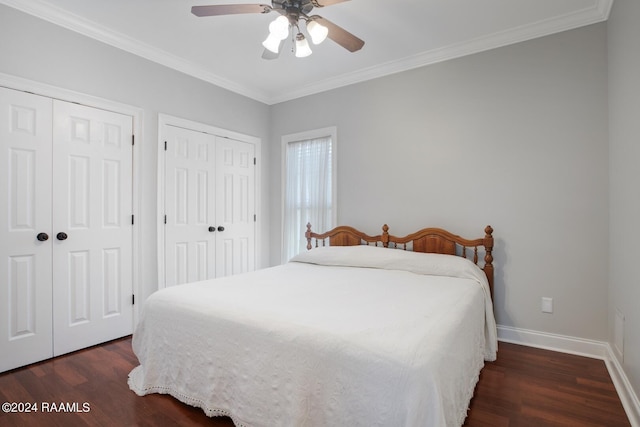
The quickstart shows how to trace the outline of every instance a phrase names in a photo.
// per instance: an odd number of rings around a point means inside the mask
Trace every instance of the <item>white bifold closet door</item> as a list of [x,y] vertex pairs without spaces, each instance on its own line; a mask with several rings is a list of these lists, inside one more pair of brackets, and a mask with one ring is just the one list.
[[251,271],[255,270],[255,148],[253,144],[174,126],[166,125],[164,131],[166,140],[165,165],[165,286],[169,286]]
[[133,331],[132,207],[132,117],[76,104],[54,101],[53,154],[53,259],[54,355],[58,355],[127,335]]
[[52,318],[52,274],[51,159],[52,99],[0,88],[0,281],[0,372],[52,357],[53,353]]
[[0,372],[130,334],[133,326],[131,247],[132,243],[132,117],[12,90],[0,88],[0,197],[3,201],[0,211],[0,338]]

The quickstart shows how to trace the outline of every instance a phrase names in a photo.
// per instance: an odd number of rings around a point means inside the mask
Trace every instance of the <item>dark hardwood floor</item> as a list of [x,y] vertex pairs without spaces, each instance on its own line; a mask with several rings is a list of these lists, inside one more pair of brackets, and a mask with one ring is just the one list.
[[598,426],[631,426],[629,422],[603,360],[594,359],[500,342],[497,362],[485,363],[472,400],[465,427],[485,426],[489,427],[514,426],[577,426],[581,427]]
[[[183,404],[169,396],[156,394],[140,397],[131,392],[127,385],[127,375],[138,363],[132,351],[130,337],[98,346],[8,372],[0,375],[0,403],[9,402],[38,403],[38,412],[24,413],[0,412],[0,426],[192,426],[233,427],[229,418],[208,418],[201,410]],[[486,364],[482,372],[465,426],[469,427],[482,426],[630,426],[603,361],[504,343],[500,343],[498,361]],[[43,403],[49,404],[43,413]]]

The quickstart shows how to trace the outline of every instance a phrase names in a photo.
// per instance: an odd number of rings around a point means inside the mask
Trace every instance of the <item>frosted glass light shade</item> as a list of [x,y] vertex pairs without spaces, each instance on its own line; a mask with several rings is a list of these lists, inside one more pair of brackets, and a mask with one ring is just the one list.
[[274,33],[270,33],[268,37],[263,41],[262,45],[268,50],[272,52],[277,54],[279,51],[280,44],[281,40],[280,38],[274,35]]
[[312,20],[313,21],[308,22],[306,27],[309,34],[313,43],[317,45],[323,42],[326,38],[328,34],[328,28],[322,25],[317,22]]
[[285,39],[289,34],[289,21],[287,17],[281,15],[269,24],[269,28],[270,34],[271,34],[281,40]]
[[306,39],[303,34],[299,33],[296,37],[296,47],[295,56],[300,58],[310,56],[312,52]]

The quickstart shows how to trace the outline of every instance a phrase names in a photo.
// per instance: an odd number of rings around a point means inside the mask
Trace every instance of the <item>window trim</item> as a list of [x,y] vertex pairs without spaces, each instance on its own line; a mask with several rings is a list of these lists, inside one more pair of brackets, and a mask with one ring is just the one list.
[[[281,138],[281,184],[280,211],[281,215],[280,234],[280,241],[281,263],[287,262],[284,251],[285,231],[285,206],[286,184],[287,148],[289,143],[325,137],[330,136],[332,145],[332,172],[331,177],[332,183],[332,223],[337,226],[337,199],[337,147],[338,143],[336,126],[332,126],[323,128],[284,135]],[[329,230],[314,230],[318,232],[323,232]]]

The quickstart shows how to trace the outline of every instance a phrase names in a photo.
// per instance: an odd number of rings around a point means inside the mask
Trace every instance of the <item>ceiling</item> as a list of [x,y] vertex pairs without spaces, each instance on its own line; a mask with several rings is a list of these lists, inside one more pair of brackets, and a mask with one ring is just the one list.
[[[4,4],[259,101],[272,104],[382,76],[606,20],[614,0],[351,0],[321,8],[314,8],[311,14],[318,14],[366,41],[362,50],[351,53],[329,40],[318,46],[311,45],[314,54],[305,58],[294,58],[289,41],[277,60],[262,60],[262,42],[267,36],[269,23],[278,16],[275,12],[267,14],[248,14],[197,18],[190,11],[192,5],[254,3],[249,0],[1,0]],[[255,3],[270,3],[264,0]]]

